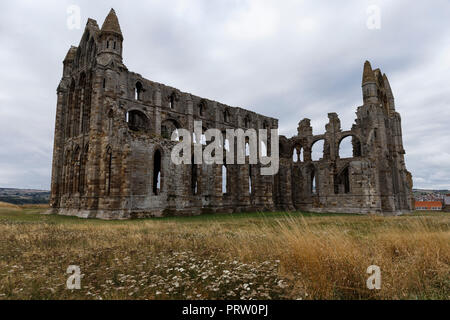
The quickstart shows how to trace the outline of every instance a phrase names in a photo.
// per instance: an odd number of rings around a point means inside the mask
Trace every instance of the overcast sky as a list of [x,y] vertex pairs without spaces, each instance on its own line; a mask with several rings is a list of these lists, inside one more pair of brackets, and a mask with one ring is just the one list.
[[[49,189],[50,183],[57,87],[62,75],[62,61],[71,45],[78,45],[88,17],[97,20],[100,26],[112,6],[117,12],[124,37],[124,61],[128,68],[152,80],[176,87],[181,90],[232,105],[242,107],[279,119],[280,133],[289,137],[295,134],[298,123],[303,118],[311,118],[315,134],[324,133],[328,112],[338,112],[344,130],[351,129],[357,106],[362,104],[361,83],[363,64],[366,59],[371,61],[373,69],[379,68],[388,75],[402,119],[407,168],[412,172],[416,188],[450,189],[450,2],[446,0],[413,2],[404,0],[389,1],[357,0],[341,1],[190,0],[112,1],[0,1],[0,187]],[[68,8],[72,5],[79,6],[81,15],[81,29],[68,28]],[[380,8],[380,25],[376,24],[376,8]]]

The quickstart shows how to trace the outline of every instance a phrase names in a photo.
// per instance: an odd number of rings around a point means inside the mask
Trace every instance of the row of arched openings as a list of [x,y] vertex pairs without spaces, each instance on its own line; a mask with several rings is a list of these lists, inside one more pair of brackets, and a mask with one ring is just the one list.
[[72,194],[77,193],[81,195],[85,194],[87,191],[87,172],[86,168],[87,166],[89,146],[87,144],[83,150],[78,146],[74,149],[73,153],[69,151],[66,152],[64,162],[62,176],[62,194]]
[[[336,174],[334,176],[334,192],[337,196],[337,194],[348,194],[351,192],[350,185],[350,175],[349,166],[347,165]],[[318,172],[315,167],[311,165],[308,170],[309,174],[309,181],[306,183],[309,183],[309,191],[312,196],[319,195]],[[293,178],[302,180],[302,176],[301,172],[295,173],[295,170]],[[293,186],[293,190],[294,194],[301,191],[302,187],[298,188],[298,184]]]
[[[135,85],[134,92],[134,99],[138,101],[142,100],[142,95],[145,90],[142,84],[139,80]],[[205,116],[208,108],[208,104],[206,100],[202,99],[198,105],[198,115],[201,117]],[[168,98],[168,103],[169,109],[174,109],[177,99],[174,91]],[[226,123],[231,121],[231,116],[229,111],[226,107],[222,113],[223,121]],[[249,115],[246,115],[244,119],[244,125],[246,129],[250,126],[251,120]],[[266,121],[264,121],[263,126],[264,129],[268,129],[268,125]],[[104,81],[104,89],[105,87],[105,79]]]
[[90,127],[91,106],[92,86],[92,74],[90,74],[88,78],[85,73],[82,73],[77,84],[74,79],[72,80],[67,97],[67,110],[65,124],[65,134],[66,138],[75,137],[80,135],[89,133]]
[[[83,196],[87,191],[87,169],[88,153],[89,147],[87,145],[82,153],[78,146],[73,153],[67,152],[64,161],[62,185],[63,187],[63,194],[71,194],[78,193]],[[160,150],[156,150],[153,158],[152,191],[154,195],[159,195],[161,190],[162,174],[162,154]],[[113,182],[114,175],[113,166],[114,159],[112,150],[109,146],[106,151],[105,162],[105,194],[109,196],[112,194]]]
[[[223,195],[227,195],[230,191],[229,184],[229,176],[228,169],[226,165],[222,165],[222,193]],[[252,195],[253,191],[253,179],[252,168],[250,164],[248,167],[248,180],[249,194]]]
[[[158,195],[161,193],[162,181],[162,154],[159,149],[154,152],[153,158],[152,183],[151,190],[154,195]],[[112,149],[108,147],[106,155],[106,161],[105,165],[106,169],[105,186],[106,195],[110,196],[112,191],[113,173],[113,156]]]
[[[338,153],[338,157],[342,159],[347,158],[359,157],[362,155],[361,148],[361,144],[358,138],[354,136],[347,136],[340,141],[339,146]],[[318,161],[323,158],[324,152],[324,138],[313,143],[311,150],[311,161]],[[293,162],[296,163],[305,161],[305,150],[301,145],[296,145],[293,150]]]

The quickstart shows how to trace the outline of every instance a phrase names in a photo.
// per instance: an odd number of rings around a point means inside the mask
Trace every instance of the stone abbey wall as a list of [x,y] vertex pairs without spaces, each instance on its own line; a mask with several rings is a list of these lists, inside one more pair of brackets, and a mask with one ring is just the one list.
[[[386,76],[366,63],[363,78],[364,105],[358,108],[356,122],[351,131],[342,131],[337,114],[329,114],[329,122],[323,135],[314,136],[308,118],[300,122],[297,136],[290,138],[280,137],[280,170],[276,176],[261,176],[260,165],[202,165],[191,164],[175,165],[171,160],[171,150],[177,142],[171,141],[171,135],[177,129],[186,129],[194,133],[194,121],[201,121],[204,129],[216,128],[225,133],[225,129],[278,129],[278,120],[240,108],[231,107],[218,102],[198,97],[171,87],[145,79],[141,75],[129,71],[122,61],[123,37],[116,14],[112,9],[100,30],[95,20],[89,19],[79,47],[71,47],[64,61],[63,77],[57,91],[58,95],[53,162],[51,203],[52,211],[59,214],[93,218],[118,219],[153,216],[180,215],[193,215],[212,212],[226,212],[293,210],[369,213],[374,212],[401,213],[412,209],[412,179],[405,166],[399,113],[395,112],[394,99]],[[348,136],[353,138],[354,157],[346,159],[339,158],[339,143]],[[324,140],[323,158],[317,162],[311,159],[312,145],[320,140]],[[195,137],[194,143],[202,143],[202,137]],[[266,152],[271,153],[269,140]],[[293,162],[294,152],[298,160]]]

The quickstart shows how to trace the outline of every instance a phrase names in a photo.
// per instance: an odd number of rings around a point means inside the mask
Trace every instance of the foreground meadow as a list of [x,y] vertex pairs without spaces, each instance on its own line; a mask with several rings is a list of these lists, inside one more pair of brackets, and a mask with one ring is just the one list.
[[[340,215],[317,215],[297,213],[244,214],[238,215],[216,215],[188,218],[173,218],[126,221],[90,221],[67,217],[41,215],[45,207],[4,207],[0,211],[0,299],[416,299],[450,299],[450,214],[428,213],[399,217]],[[371,264],[381,267],[382,283],[381,290],[367,290],[366,283],[369,276],[366,271]],[[80,290],[68,290],[65,283],[70,275],[65,272],[70,265],[79,265],[82,275]]]

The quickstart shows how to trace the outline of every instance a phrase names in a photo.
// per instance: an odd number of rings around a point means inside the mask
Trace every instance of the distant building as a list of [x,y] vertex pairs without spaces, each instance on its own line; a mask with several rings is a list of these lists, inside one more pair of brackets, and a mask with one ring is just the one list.
[[441,211],[443,208],[443,206],[442,202],[438,201],[416,201],[415,204],[415,210],[424,211]]
[[444,198],[444,205],[443,210],[447,212],[450,212],[450,194],[447,194]]
[[450,194],[446,194],[448,195],[445,195],[444,200],[445,205],[450,205]]

